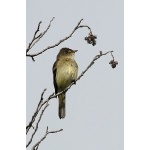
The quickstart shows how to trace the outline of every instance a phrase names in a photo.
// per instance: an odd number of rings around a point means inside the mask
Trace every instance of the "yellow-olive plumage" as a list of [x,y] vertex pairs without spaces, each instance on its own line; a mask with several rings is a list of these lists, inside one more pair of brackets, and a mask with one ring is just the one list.
[[[74,61],[75,53],[78,50],[72,50],[68,48],[62,48],[58,54],[55,62],[53,66],[53,79],[55,90],[55,94],[56,94],[62,91],[68,87],[71,83],[77,79],[78,71],[78,66],[75,60]],[[58,114],[60,119],[65,117],[65,95],[66,93],[64,92],[58,96],[59,102]]]

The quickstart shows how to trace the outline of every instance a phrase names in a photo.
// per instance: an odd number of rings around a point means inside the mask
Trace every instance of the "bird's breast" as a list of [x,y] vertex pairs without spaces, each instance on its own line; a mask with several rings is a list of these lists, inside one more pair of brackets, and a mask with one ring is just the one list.
[[57,67],[56,80],[58,87],[66,88],[67,87],[71,84],[71,82],[77,78],[77,70],[76,66],[70,63],[64,64],[66,63],[62,64],[58,69]]

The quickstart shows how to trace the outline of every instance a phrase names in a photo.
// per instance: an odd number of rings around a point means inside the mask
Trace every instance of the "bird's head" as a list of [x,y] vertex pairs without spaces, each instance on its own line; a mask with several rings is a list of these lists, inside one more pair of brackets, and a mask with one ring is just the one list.
[[76,52],[79,50],[74,50],[67,48],[62,48],[59,53],[58,52],[57,59],[64,57],[62,58],[69,58],[74,59],[75,53]]

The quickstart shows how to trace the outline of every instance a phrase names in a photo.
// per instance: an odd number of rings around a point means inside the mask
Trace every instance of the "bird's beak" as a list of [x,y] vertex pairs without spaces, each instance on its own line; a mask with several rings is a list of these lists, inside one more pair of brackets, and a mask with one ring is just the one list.
[[79,50],[74,50],[74,53],[78,51]]

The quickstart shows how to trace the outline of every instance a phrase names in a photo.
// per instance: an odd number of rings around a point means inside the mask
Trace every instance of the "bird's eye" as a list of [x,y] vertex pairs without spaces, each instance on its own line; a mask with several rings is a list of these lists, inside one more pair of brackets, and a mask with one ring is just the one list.
[[63,52],[66,54],[68,54],[68,51]]

